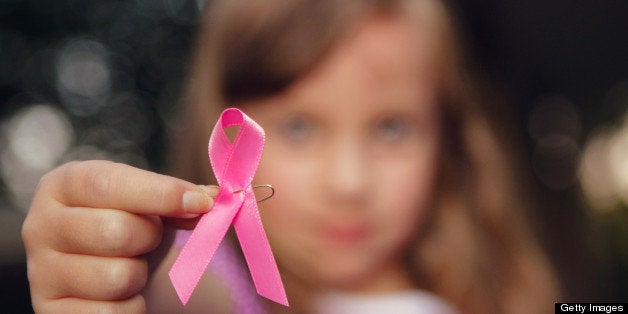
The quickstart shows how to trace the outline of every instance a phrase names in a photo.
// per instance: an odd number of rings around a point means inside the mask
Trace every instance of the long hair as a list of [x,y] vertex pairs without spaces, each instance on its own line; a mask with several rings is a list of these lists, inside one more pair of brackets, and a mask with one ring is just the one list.
[[182,122],[173,138],[170,162],[171,174],[198,183],[207,183],[211,173],[206,156],[207,139],[220,111],[227,105],[233,106],[242,101],[270,96],[282,91],[297,79],[305,75],[337,45],[359,27],[361,22],[373,15],[408,16],[419,27],[432,27],[440,33],[441,90],[440,95],[443,139],[436,193],[430,213],[407,256],[408,266],[414,275],[418,286],[444,297],[466,313],[486,313],[551,312],[560,291],[553,270],[530,229],[526,214],[530,205],[526,203],[525,174],[520,168],[515,145],[504,105],[491,99],[500,99],[487,93],[490,89],[479,81],[462,53],[464,47],[447,6],[437,0],[376,0],[346,1],[342,0],[292,1],[271,0],[257,1],[213,1],[203,13],[180,118]]

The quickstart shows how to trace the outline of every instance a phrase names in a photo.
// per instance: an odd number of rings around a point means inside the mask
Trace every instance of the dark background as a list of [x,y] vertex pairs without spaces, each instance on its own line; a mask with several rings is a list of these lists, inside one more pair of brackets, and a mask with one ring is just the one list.
[[[0,0],[0,303],[1,313],[31,312],[26,276],[25,257],[19,231],[35,186],[40,176],[56,165],[70,159],[106,158],[157,171],[164,170],[164,150],[168,134],[176,126],[176,106],[196,25],[198,2],[189,0],[68,0],[64,1]],[[526,160],[534,179],[538,209],[535,213],[537,230],[558,269],[567,290],[566,301],[628,301],[628,118],[628,0],[565,1],[461,0],[452,2],[457,11],[473,56],[483,72],[515,106]]]

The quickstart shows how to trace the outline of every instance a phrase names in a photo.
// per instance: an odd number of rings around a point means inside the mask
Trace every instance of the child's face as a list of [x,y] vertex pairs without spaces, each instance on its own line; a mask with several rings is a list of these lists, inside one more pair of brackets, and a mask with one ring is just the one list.
[[419,32],[396,20],[380,19],[366,24],[354,38],[341,44],[317,67],[283,93],[271,98],[244,104],[245,111],[267,131],[267,140],[263,158],[255,178],[256,184],[272,184],[276,189],[276,196],[260,204],[263,221],[276,257],[284,273],[294,275],[312,284],[345,289],[368,289],[369,284],[403,269],[403,253],[415,236],[421,220],[429,204],[436,170],[439,141],[439,121],[436,97],[435,52],[428,35]]

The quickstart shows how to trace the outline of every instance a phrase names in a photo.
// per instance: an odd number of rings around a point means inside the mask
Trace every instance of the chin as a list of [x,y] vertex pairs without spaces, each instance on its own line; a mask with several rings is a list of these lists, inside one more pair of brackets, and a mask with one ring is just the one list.
[[359,287],[362,282],[366,281],[369,275],[373,273],[372,267],[368,267],[371,265],[366,265],[364,260],[359,261],[340,261],[325,263],[315,268],[315,271],[310,275],[314,275],[317,278],[311,278],[320,286],[332,289],[347,290],[354,290]]

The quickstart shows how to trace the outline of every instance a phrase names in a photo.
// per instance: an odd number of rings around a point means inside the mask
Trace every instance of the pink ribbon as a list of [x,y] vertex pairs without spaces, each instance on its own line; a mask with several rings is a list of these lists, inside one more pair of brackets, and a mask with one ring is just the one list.
[[[212,209],[202,216],[169,272],[169,276],[182,303],[186,304],[231,224],[233,224],[258,294],[280,304],[288,306],[288,302],[275,260],[263,228],[251,182],[261,159],[265,139],[264,130],[254,121],[238,109],[230,108],[223,111],[210,137],[208,150],[210,161],[220,188]],[[226,136],[224,129],[231,126],[241,126],[232,144]]]

